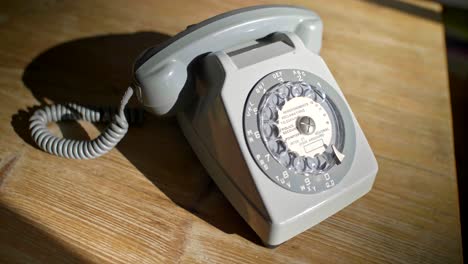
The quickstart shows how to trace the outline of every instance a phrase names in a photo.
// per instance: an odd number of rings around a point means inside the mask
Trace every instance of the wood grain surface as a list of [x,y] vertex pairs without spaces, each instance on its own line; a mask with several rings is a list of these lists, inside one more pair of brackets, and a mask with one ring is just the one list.
[[[429,2],[371,1],[292,1],[287,3],[302,5],[316,11],[324,20],[324,38],[322,54],[346,96],[376,155],[380,169],[371,192],[340,212],[275,249],[264,248],[255,234],[230,205],[202,167],[173,119],[158,119],[149,115],[143,125],[132,128],[118,147],[109,154],[95,160],[81,161],[55,157],[38,150],[30,139],[27,122],[32,110],[49,103],[75,101],[83,104],[116,105],[131,77],[132,62],[142,49],[159,43],[190,25],[217,14],[244,6],[272,3],[268,1],[175,1],[81,1],[0,1],[0,262],[5,263],[230,263],[357,263],[361,262],[416,263],[462,263],[460,228],[446,59],[443,27],[440,23],[440,6]],[[103,128],[81,122],[50,125],[55,132],[73,138],[92,138]]]

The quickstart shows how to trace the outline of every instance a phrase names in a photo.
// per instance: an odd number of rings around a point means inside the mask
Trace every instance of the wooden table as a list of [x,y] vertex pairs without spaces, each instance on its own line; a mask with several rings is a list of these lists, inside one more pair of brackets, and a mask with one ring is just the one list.
[[[217,14],[240,7],[263,3],[259,1],[91,1],[1,1],[0,10],[0,262],[47,263],[79,262],[114,263],[235,262],[239,263],[408,262],[456,263],[462,261],[460,226],[443,26],[439,23],[441,7],[432,3],[393,5],[391,1],[293,1],[318,12],[325,24],[322,55],[340,84],[376,155],[380,168],[374,187],[369,194],[315,227],[274,249],[264,248],[254,233],[231,206],[211,180],[191,150],[173,119],[160,120],[149,116],[143,126],[133,128],[117,148],[104,157],[90,161],[68,160],[48,155],[36,148],[29,137],[27,120],[32,110],[45,103],[75,101],[85,104],[116,104],[130,79],[132,61],[143,48],[157,44],[192,24]],[[57,133],[76,138],[94,137],[99,130],[87,123],[69,123],[51,126]]]

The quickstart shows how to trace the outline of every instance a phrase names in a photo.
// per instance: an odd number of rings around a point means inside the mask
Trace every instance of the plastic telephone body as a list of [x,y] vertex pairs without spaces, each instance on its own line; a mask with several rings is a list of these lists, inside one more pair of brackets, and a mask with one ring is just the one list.
[[[322,58],[318,54],[321,43],[322,22],[314,13],[303,9],[291,7],[265,7],[239,11],[219,17],[220,25],[207,28],[206,24],[183,37],[189,37],[198,30],[203,30],[191,39],[182,42],[181,48],[190,47],[189,40],[199,52],[190,50],[191,55],[171,57],[163,54],[156,58],[167,57],[165,62],[155,58],[157,53],[138,68],[136,74],[143,104],[153,112],[160,114],[168,113],[176,102],[186,75],[186,69],[192,57],[212,51],[201,59],[196,90],[196,97],[177,114],[181,128],[202,163],[216,183],[236,209],[268,246],[278,245],[313,226],[342,209],[369,191],[373,184],[378,168],[377,162],[367,141],[340,89]],[[334,157],[346,157],[333,165],[328,174],[319,174],[314,178],[324,182],[312,183],[314,189],[305,190],[304,185],[291,186],[309,174],[293,173],[291,168],[279,171],[275,166],[280,167],[281,160],[262,161],[256,146],[263,146],[259,138],[250,140],[247,124],[255,94],[268,95],[267,88],[261,92],[257,89],[277,77],[280,84],[288,78],[302,80],[301,74],[309,78],[309,82],[316,81],[333,101],[332,108],[337,109],[341,121],[329,128],[342,130],[342,144],[335,143],[340,150]],[[281,177],[285,172],[297,178],[295,183],[291,176]],[[205,48],[198,47],[197,41],[204,42]],[[261,24],[264,29],[256,32]],[[180,45],[175,40],[171,45]],[[260,109],[255,108],[255,117]],[[222,35],[230,32],[235,35]],[[268,168],[264,163],[272,164]]]

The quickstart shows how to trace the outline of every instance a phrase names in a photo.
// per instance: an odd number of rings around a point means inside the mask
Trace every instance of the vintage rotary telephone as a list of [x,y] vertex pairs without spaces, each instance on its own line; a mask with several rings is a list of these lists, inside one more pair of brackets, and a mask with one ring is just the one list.
[[136,61],[134,69],[134,82],[125,95],[120,108],[109,127],[97,138],[91,141],[79,141],[55,137],[47,129],[46,124],[51,121],[82,118],[91,121],[108,120],[108,114],[72,104],[51,106],[37,111],[31,118],[31,128],[33,137],[41,148],[51,153],[69,158],[92,158],[102,155],[115,146],[126,133],[129,124],[123,110],[133,92],[148,111],[157,115],[177,115],[181,128],[203,165],[231,203],[267,245],[277,245],[304,231],[337,212],[371,190],[378,168],[377,162],[363,133],[332,74],[318,53],[321,47],[322,22],[316,14],[306,9],[288,6],[261,6],[232,11],[191,26],[162,45],[145,51]]

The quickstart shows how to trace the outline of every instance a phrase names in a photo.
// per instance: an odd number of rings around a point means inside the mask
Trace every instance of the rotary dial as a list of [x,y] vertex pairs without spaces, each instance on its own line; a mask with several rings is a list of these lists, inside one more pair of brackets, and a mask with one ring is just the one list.
[[345,144],[345,132],[342,116],[333,100],[339,100],[339,96],[333,92],[334,98],[331,98],[326,94],[334,89],[327,83],[311,73],[299,70],[281,70],[270,74],[261,79],[252,90],[248,98],[244,112],[244,130],[250,151],[259,166],[267,176],[283,187],[292,191],[303,193],[316,193],[335,186],[338,182],[339,177],[333,178],[333,168],[341,165],[347,158],[343,151]]

